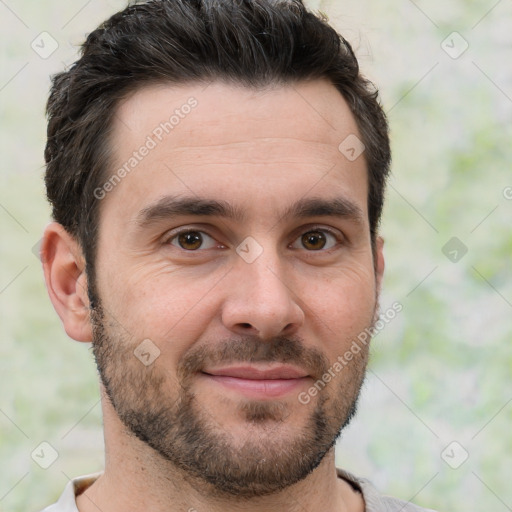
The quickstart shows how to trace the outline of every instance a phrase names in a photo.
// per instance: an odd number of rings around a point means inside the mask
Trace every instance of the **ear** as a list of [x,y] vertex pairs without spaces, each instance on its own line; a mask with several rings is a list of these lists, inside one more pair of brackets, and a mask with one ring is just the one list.
[[54,307],[62,322],[67,334],[76,341],[88,342],[92,341],[92,330],[89,313],[89,303],[87,291],[87,280],[85,272],[85,261],[80,246],[61,224],[53,222],[46,227],[41,244],[41,257],[47,290]]
[[375,253],[374,257],[375,259],[374,263],[375,267],[376,282],[377,294],[380,295],[381,288],[385,267],[385,263],[383,251],[384,245],[384,239],[380,236],[376,237]]

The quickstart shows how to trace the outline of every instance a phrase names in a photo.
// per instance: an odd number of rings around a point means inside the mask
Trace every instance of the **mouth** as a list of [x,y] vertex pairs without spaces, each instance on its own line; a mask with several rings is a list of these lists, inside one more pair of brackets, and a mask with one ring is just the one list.
[[248,397],[260,399],[271,398],[276,398],[290,393],[305,385],[312,378],[303,370],[295,366],[279,364],[271,366],[267,365],[263,366],[247,365],[219,368],[206,369],[201,372],[204,377],[213,385],[218,385],[244,395]]

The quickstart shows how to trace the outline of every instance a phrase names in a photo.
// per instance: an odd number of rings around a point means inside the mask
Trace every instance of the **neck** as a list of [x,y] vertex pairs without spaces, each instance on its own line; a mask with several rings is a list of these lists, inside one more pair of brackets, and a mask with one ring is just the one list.
[[105,512],[133,512],[146,509],[155,512],[201,511],[218,512],[229,512],[242,509],[248,512],[262,512],[279,510],[283,512],[296,512],[302,510],[321,510],[327,512],[364,512],[363,498],[345,481],[337,476],[334,460],[334,449],[330,450],[317,468],[304,479],[278,492],[269,495],[245,499],[218,495],[209,483],[193,478],[156,453],[153,449],[127,432],[107,400],[103,400],[103,408],[105,432],[105,472],[95,483],[77,498],[77,505],[80,512],[95,512],[99,509]]

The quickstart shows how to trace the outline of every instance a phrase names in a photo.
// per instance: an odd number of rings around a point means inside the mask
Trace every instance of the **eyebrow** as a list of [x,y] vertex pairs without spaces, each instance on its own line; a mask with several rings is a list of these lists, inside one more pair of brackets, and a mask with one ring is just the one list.
[[236,207],[225,201],[185,196],[165,196],[154,203],[149,205],[141,210],[136,217],[136,224],[141,227],[146,227],[155,222],[168,219],[177,216],[214,216],[226,218],[241,222],[245,219],[244,211]]
[[[219,217],[242,223],[246,220],[246,213],[240,206],[236,206],[226,201],[186,196],[164,196],[155,202],[142,209],[136,216],[135,222],[138,227],[145,228],[152,224],[178,216],[196,216]],[[303,198],[290,206],[279,215],[280,221],[295,218],[303,218],[319,216],[324,216],[347,219],[360,224],[364,224],[364,216],[360,207],[352,201],[343,197],[338,197],[329,199],[315,197],[311,198]]]
[[313,197],[302,199],[295,203],[285,211],[282,217],[283,219],[296,218],[303,218],[319,216],[327,216],[352,220],[360,224],[364,224],[364,216],[360,207],[352,201],[344,197],[340,197],[329,199]]

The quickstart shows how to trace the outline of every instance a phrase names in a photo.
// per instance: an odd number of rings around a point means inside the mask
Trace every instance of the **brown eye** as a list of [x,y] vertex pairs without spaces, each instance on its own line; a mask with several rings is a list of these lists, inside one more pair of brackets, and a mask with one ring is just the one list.
[[[169,240],[169,243],[174,246],[187,251],[195,251],[201,248],[206,249],[211,248],[215,246],[215,240],[207,234],[201,231],[195,230],[186,230],[178,233]],[[205,243],[207,244],[205,248]]]
[[292,244],[290,248],[297,249],[305,249],[309,252],[317,251],[317,252],[322,253],[334,248],[338,245],[342,245],[342,235],[339,235],[331,230],[326,228],[320,228],[316,229],[314,228],[302,233]]
[[301,238],[302,243],[305,248],[312,250],[319,250],[324,248],[327,242],[326,237],[324,233],[320,231],[309,231],[311,232],[304,233]]
[[197,232],[190,232],[186,233],[183,233],[178,236],[178,241],[181,247],[188,250],[193,250],[197,249],[201,246],[202,242],[202,236]]

